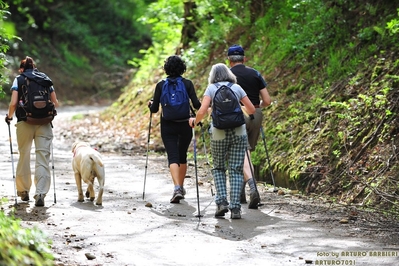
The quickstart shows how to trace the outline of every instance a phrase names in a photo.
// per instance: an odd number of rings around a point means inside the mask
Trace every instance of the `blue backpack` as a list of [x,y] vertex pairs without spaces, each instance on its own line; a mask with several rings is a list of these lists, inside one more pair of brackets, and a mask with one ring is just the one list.
[[168,78],[165,81],[163,85],[162,90],[160,101],[162,109],[162,115],[165,120],[182,120],[190,118],[190,106],[189,97],[185,86],[183,82],[182,77],[177,77],[176,79]]
[[212,101],[212,111],[211,115],[212,119],[212,123],[215,128],[222,129],[229,129],[238,127],[245,124],[245,120],[243,112],[239,101],[236,95],[231,88],[232,83],[228,83],[228,85],[220,85],[218,82],[214,85],[218,88]]

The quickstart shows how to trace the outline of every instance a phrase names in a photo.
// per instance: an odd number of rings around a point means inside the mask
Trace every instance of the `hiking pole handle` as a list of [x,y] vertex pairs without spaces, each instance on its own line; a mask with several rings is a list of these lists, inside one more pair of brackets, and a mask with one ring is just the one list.
[[10,125],[10,121],[14,120],[13,119],[13,117],[8,117],[8,114],[6,114],[5,118],[5,122],[9,125]]

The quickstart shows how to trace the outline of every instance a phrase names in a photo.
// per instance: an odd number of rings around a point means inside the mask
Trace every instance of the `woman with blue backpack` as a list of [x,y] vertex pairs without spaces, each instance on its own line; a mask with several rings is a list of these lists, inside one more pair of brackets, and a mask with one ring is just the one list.
[[184,198],[185,193],[184,182],[187,170],[187,153],[192,137],[192,130],[187,122],[190,117],[190,99],[194,109],[199,109],[201,104],[196,94],[192,81],[181,77],[186,70],[186,64],[179,56],[174,55],[167,58],[164,64],[163,68],[168,77],[157,83],[152,100],[148,104],[151,113],[158,113],[160,105],[162,110],[161,117],[161,137],[164,144],[167,155],[169,168],[172,178],[174,186],[173,194],[170,203],[180,203],[180,200]]

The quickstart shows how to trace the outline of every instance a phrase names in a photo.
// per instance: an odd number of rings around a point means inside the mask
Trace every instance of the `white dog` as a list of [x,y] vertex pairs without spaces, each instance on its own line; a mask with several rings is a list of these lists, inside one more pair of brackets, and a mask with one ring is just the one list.
[[86,142],[75,142],[72,146],[73,157],[72,162],[72,166],[74,173],[77,187],[78,191],[78,202],[84,202],[84,197],[82,189],[82,179],[88,186],[86,193],[86,197],[89,198],[90,196],[90,201],[94,201],[95,197],[94,184],[94,180],[96,176],[100,187],[99,190],[96,205],[102,205],[102,198],[104,186],[105,178],[105,174],[104,165],[100,153],[94,149],[90,147],[90,144]]

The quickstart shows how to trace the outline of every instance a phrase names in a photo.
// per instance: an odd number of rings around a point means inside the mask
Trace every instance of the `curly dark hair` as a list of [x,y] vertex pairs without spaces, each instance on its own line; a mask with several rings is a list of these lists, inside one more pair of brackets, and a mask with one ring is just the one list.
[[173,56],[168,57],[165,61],[163,68],[165,72],[168,76],[181,76],[186,70],[186,65],[184,61],[178,56],[177,55],[173,55]]

